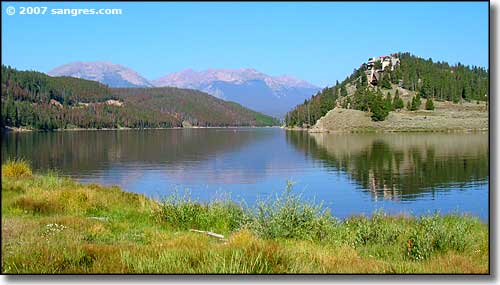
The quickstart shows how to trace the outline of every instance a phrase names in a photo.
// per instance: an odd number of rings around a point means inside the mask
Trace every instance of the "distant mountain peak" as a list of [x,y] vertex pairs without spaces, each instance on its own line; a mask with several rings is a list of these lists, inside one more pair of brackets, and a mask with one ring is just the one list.
[[131,69],[119,64],[115,64],[108,61],[95,61],[87,62],[77,61],[62,65],[48,72],[49,76],[67,76],[97,81],[108,85],[112,87],[149,87],[153,86],[149,81]]
[[253,68],[241,68],[239,69],[210,69],[199,71],[191,69],[186,69],[179,72],[172,73],[152,81],[154,85],[160,87],[167,86],[196,89],[205,92],[222,99],[236,102],[253,109],[270,115],[282,117],[287,111],[321,89],[303,80],[288,75],[272,76],[263,73]]
[[239,69],[209,69],[201,71],[197,71],[192,69],[186,69],[179,72],[172,73],[152,81],[155,86],[167,86],[186,87],[186,85],[194,85],[208,82],[217,81],[241,83],[252,80],[263,80],[273,88],[279,89],[285,87],[301,87],[318,89],[318,87],[305,81],[288,75],[272,76],[265,74],[253,68],[243,68]]

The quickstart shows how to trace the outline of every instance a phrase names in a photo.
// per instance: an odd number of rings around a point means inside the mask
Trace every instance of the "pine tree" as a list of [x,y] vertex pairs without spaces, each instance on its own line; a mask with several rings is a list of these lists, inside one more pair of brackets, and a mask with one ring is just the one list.
[[434,110],[434,104],[432,98],[428,98],[426,102],[425,108],[427,109],[425,110]]
[[462,89],[462,94],[461,96],[463,100],[468,101],[469,101],[471,96],[470,95],[471,92],[470,89],[469,85],[466,80],[464,83],[464,85]]
[[419,93],[418,92],[414,98],[415,98],[415,104],[418,110],[419,108],[420,110],[421,102],[421,98]]
[[394,107],[392,103],[392,98],[390,92],[387,92],[387,93],[384,104],[385,109],[389,111],[393,111],[394,109]]
[[411,103],[410,110],[413,111],[420,109],[421,104],[421,100],[419,95],[417,92],[417,95],[413,97],[412,98]]
[[395,95],[393,99],[393,109],[395,109],[399,110],[403,108],[404,108],[404,103],[402,99],[401,99],[399,95],[399,91],[397,88],[396,91]]
[[422,86],[420,90],[420,92],[423,98],[429,98],[433,96],[432,91],[431,82],[430,84],[430,79],[424,79]]
[[383,98],[382,94],[378,94],[376,95],[375,95],[372,102],[371,103],[371,108],[370,108],[372,113],[371,117],[373,121],[383,121],[388,116],[389,112],[389,111],[385,106],[385,101]]
[[390,89],[392,88],[391,83],[389,79],[389,76],[385,71],[382,77],[382,79],[380,83],[380,86],[385,89]]
[[368,80],[366,74],[362,73],[361,76],[361,86],[364,87],[368,85]]
[[345,85],[342,85],[340,91],[340,93],[342,97],[346,97],[348,94],[347,90],[346,89]]

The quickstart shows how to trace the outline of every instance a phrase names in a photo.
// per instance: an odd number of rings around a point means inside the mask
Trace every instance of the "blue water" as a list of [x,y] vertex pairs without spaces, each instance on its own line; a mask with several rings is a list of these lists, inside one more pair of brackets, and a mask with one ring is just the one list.
[[119,186],[126,190],[159,199],[172,193],[188,191],[196,199],[204,201],[225,197],[251,205],[259,199],[264,199],[284,191],[288,181],[293,183],[293,192],[302,194],[303,199],[320,202],[339,218],[360,214],[370,215],[373,211],[381,209],[389,213],[424,214],[437,212],[444,213],[468,213],[488,221],[488,155],[488,133],[458,134],[310,134],[273,128],[244,128],[239,129],[132,130],[120,131],[92,131],[8,134],[2,138],[2,159],[9,157],[23,157],[31,160],[36,170],[57,169],[60,173],[84,182]]

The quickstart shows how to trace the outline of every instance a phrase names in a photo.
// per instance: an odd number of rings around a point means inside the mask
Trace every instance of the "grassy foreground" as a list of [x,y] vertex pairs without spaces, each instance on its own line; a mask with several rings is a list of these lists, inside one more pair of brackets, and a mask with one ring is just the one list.
[[[272,200],[263,201],[253,208],[246,208],[226,200],[214,201],[208,204],[200,204],[184,195],[174,195],[159,203],[140,195],[125,192],[116,187],[102,187],[94,184],[84,185],[52,173],[33,175],[28,165],[21,161],[10,161],[2,166],[2,273],[9,273],[488,273],[488,226],[475,218],[457,215],[416,217],[388,216],[381,212],[374,214],[371,218],[354,217],[344,220],[337,220],[321,207],[304,202],[288,188],[283,195]],[[210,231],[225,235],[223,239],[189,231],[191,229]]]

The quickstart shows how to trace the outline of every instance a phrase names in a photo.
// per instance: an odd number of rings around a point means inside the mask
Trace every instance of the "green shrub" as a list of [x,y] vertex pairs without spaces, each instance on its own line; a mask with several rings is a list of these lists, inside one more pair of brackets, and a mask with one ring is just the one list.
[[408,255],[410,259],[417,260],[422,260],[427,258],[432,254],[433,248],[430,234],[424,230],[414,228],[412,233],[408,239],[407,244],[407,249]]
[[437,214],[430,216],[423,216],[418,219],[412,229],[412,233],[408,239],[407,244],[407,249],[408,255],[411,259],[418,260],[426,259],[434,252],[444,252],[449,250],[453,250],[458,252],[462,252],[471,247],[475,244],[475,239],[473,229],[477,221],[469,217],[455,215],[441,216]]
[[227,233],[235,230],[245,223],[246,215],[244,210],[241,206],[236,204],[228,199],[215,201],[208,203],[203,203],[191,199],[189,192],[182,195],[175,193],[166,198],[162,204],[161,215],[168,226],[179,229],[193,229],[214,231]]
[[351,236],[347,244],[356,247],[367,245],[392,245],[396,243],[398,238],[403,232],[405,223],[403,219],[392,219],[387,216],[385,212],[381,211],[375,211],[370,219],[363,216],[358,217],[356,216],[348,218],[342,224],[342,226],[347,228]]
[[274,197],[274,199],[270,200],[261,201],[257,203],[257,209],[252,211],[253,215],[251,222],[249,226],[258,236],[266,238],[289,238],[311,240],[317,240],[326,238],[333,224],[332,222],[333,218],[327,210],[321,204],[315,205],[302,200],[300,195],[294,195],[292,192],[292,184],[289,182],[283,195]]
[[334,224],[332,217],[327,209],[323,208],[322,204],[316,205],[302,201],[301,196],[292,194],[292,184],[288,183],[286,190],[282,195],[257,202],[255,208],[248,209],[242,206],[227,200],[214,201],[209,203],[202,203],[192,200],[187,194],[181,195],[175,193],[164,200],[162,205],[161,216],[168,226],[180,229],[194,229],[215,231],[226,233],[245,227],[253,231],[256,235],[266,238],[290,238],[312,240],[321,240],[327,238]]

